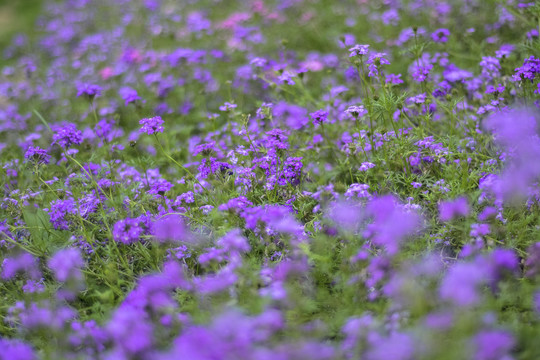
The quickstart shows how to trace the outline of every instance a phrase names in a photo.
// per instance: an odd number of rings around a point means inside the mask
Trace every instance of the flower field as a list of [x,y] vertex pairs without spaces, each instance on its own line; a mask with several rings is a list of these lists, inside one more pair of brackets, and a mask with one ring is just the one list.
[[[4,30],[0,50],[0,360],[65,359],[144,360],[350,360],[512,360],[540,360],[540,2],[511,0],[43,0],[29,26],[16,23],[17,35]],[[10,14],[22,12],[23,6],[11,6]]]

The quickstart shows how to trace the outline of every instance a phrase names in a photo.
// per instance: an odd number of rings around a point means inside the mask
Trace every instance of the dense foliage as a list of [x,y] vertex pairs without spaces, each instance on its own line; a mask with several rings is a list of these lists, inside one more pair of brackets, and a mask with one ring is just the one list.
[[0,208],[0,359],[255,359],[259,360],[334,359],[401,360],[426,359],[540,359],[540,311],[540,3],[513,0],[461,0],[351,1],[313,0],[45,0],[35,27],[14,37],[2,52],[0,83],[0,180],[3,191]]

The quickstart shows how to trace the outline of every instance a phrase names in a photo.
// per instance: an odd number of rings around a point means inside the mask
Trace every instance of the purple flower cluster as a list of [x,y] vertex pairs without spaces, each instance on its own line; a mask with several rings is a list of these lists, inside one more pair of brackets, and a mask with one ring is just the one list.
[[48,164],[50,160],[51,156],[51,155],[48,154],[47,150],[39,148],[39,147],[30,146],[26,151],[24,157],[29,161],[35,164]]
[[229,0],[213,2],[152,0],[132,1],[44,0],[33,36],[16,35],[3,50],[0,68],[0,157],[2,176],[0,204],[0,288],[2,292],[0,359],[195,359],[366,360],[461,359],[497,360],[540,358],[536,340],[540,326],[540,137],[540,61],[536,50],[538,9],[533,2],[438,0],[332,2],[316,1]]
[[77,145],[82,143],[83,138],[82,137],[82,131],[78,130],[75,124],[70,123],[63,126],[61,126],[55,133],[53,137],[53,144],[57,144],[63,148],[67,149],[73,145]]
[[143,132],[149,135],[151,135],[157,133],[162,133],[164,129],[162,125],[164,122],[160,116],[156,116],[154,117],[148,118],[144,118],[139,121],[139,124],[143,125],[140,130],[140,132]]
[[93,98],[101,95],[102,89],[99,85],[84,83],[77,86],[77,97],[83,96],[87,97],[91,99]]

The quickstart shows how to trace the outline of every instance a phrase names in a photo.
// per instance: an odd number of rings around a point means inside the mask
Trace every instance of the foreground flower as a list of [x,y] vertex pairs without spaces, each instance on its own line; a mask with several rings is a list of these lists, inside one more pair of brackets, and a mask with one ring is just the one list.
[[370,45],[355,45],[355,46],[349,49],[350,54],[349,57],[361,56],[364,55],[368,54]]
[[78,280],[82,278],[82,274],[80,270],[84,264],[81,254],[79,250],[75,248],[69,248],[58,251],[48,262],[49,268],[54,272],[55,276],[58,281],[64,282],[70,279]]
[[345,111],[345,113],[349,114],[355,118],[361,117],[362,116],[368,113],[368,112],[364,107],[363,105],[358,105],[360,106],[349,106]]
[[466,216],[470,213],[470,209],[466,198],[462,197],[456,199],[452,201],[448,201],[442,202],[439,206],[440,217],[441,221],[448,221],[454,218],[461,216]]
[[50,160],[51,156],[47,153],[47,150],[39,148],[39,147],[30,146],[25,153],[24,157],[29,161],[35,164],[48,164]]
[[437,30],[431,34],[431,37],[434,42],[441,43],[446,43],[448,40],[449,35],[450,37],[450,32],[448,29],[442,28]]
[[164,129],[162,125],[164,122],[160,116],[154,116],[156,117],[148,118],[143,118],[143,119],[139,121],[139,124],[143,125],[140,131],[145,133],[149,135],[156,133],[162,133]]

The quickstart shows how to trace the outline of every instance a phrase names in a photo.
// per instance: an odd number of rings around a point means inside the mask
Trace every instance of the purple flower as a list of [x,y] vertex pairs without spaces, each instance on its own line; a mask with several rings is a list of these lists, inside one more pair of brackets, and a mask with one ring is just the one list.
[[224,105],[220,106],[219,109],[221,111],[229,111],[234,109],[237,108],[237,104],[226,102],[225,101]]
[[368,54],[370,45],[355,45],[355,46],[349,49],[350,54],[349,57],[362,56]]
[[229,231],[226,235],[219,239],[216,243],[227,252],[234,252],[241,253],[250,251],[250,246],[246,238],[242,234],[240,229],[234,229]]
[[8,257],[3,260],[2,267],[2,278],[7,280],[11,279],[21,272],[26,273],[30,278],[37,279],[40,277],[40,272],[38,266],[38,262],[35,257],[28,253],[23,253],[15,257]]
[[296,75],[288,71],[284,71],[279,77],[278,75],[277,83],[280,84],[287,83],[285,84],[291,85],[295,85],[295,81],[293,79],[295,76]]
[[538,135],[537,121],[540,117],[537,112],[527,108],[519,108],[499,112],[488,117],[485,122],[486,128],[494,133],[495,140],[505,151],[511,155],[505,162],[505,167],[501,175],[494,182],[490,188],[496,197],[506,200],[511,200],[528,196],[528,188],[534,184],[540,177],[540,164],[537,160],[540,156],[540,139]]
[[126,106],[131,103],[133,103],[141,99],[142,98],[138,95],[137,91],[129,87],[123,87],[119,89],[119,93],[122,98],[125,102],[125,106]]
[[505,88],[503,85],[499,84],[496,87],[492,85],[487,85],[485,93],[487,94],[496,93],[494,94],[499,94],[503,92],[504,92]]
[[43,284],[43,279],[39,280],[41,281],[29,280],[28,280],[22,288],[23,292],[26,293],[30,294],[35,293],[43,293],[45,289],[45,287]]
[[387,53],[375,53],[370,55],[368,61],[366,62],[368,65],[368,71],[369,69],[368,76],[371,77],[378,76],[379,74],[380,66],[383,65],[388,65],[391,63],[385,58],[386,54]]
[[140,224],[140,220],[136,218],[127,218],[117,222],[114,226],[112,232],[115,241],[120,242],[124,244],[130,244],[139,241],[140,237],[144,234],[144,229]]
[[374,245],[385,249],[389,255],[396,255],[401,244],[406,237],[411,235],[417,230],[420,223],[420,216],[414,212],[408,211],[402,206],[397,201],[391,194],[373,199],[367,205],[366,210],[373,218],[373,222],[368,225],[364,233],[364,237],[371,238]]
[[431,34],[431,37],[434,42],[441,43],[446,43],[448,40],[449,35],[450,37],[450,32],[449,30],[444,28],[439,28],[441,29],[438,29]]
[[370,350],[367,353],[365,359],[370,360],[411,360],[415,359],[415,344],[413,338],[407,334],[397,332],[393,332],[389,337],[375,337],[371,342]]
[[317,110],[316,112],[310,113],[311,118],[312,117],[314,125],[315,124],[321,124],[326,122],[328,116],[328,112],[321,109],[322,110]]
[[189,230],[186,226],[181,216],[177,215],[168,215],[163,217],[158,220],[153,224],[152,229],[153,234],[159,242],[164,242],[169,241],[176,242],[180,241],[185,242],[189,242],[193,240],[193,237]]
[[0,338],[0,360],[33,360],[37,359],[37,358],[32,348],[28,345],[19,340]]
[[530,58],[524,60],[523,66],[515,69],[515,73],[512,77],[514,81],[520,81],[529,80],[532,82],[540,72],[540,59],[533,56],[528,57]]
[[119,355],[118,358],[130,358],[142,354],[151,347],[154,341],[154,330],[152,325],[148,318],[147,314],[141,309],[130,306],[122,306],[115,311],[106,328],[110,336],[114,340],[114,344],[118,347],[117,351],[127,354],[127,356]]
[[431,70],[432,70],[433,66],[432,64],[426,64],[428,65],[414,66],[413,69],[412,74],[411,74],[413,79],[417,82],[423,82],[427,80]]
[[371,199],[371,195],[368,190],[369,190],[370,186],[366,184],[365,184],[354,183],[349,186],[348,190],[344,194],[346,198],[350,198],[354,197],[359,198],[364,198]]
[[75,248],[69,248],[58,251],[49,261],[48,265],[55,275],[56,279],[61,282],[69,281],[70,279],[75,280],[79,280],[83,277],[80,269],[84,266],[84,262],[79,250]]
[[421,94],[407,98],[407,103],[412,104],[422,104],[425,102],[426,98],[426,94],[424,93]]
[[52,201],[50,205],[50,209],[44,209],[48,212],[51,224],[58,230],[68,230],[71,223],[71,219],[72,215],[76,215],[78,211],[76,204],[73,198],[68,198],[63,200],[60,199]]
[[498,58],[492,57],[482,57],[482,61],[478,64],[482,67],[482,74],[485,78],[489,80],[496,77],[500,76],[500,72],[501,66]]
[[356,231],[363,217],[362,208],[359,208],[359,204],[352,201],[337,201],[332,203],[331,203],[326,215],[330,219],[340,227],[350,232]]
[[154,116],[156,117],[148,118],[144,118],[139,121],[139,124],[143,125],[139,131],[151,135],[155,133],[161,133],[164,131],[164,127],[162,125],[164,122],[160,116]]
[[78,130],[75,124],[69,123],[66,126],[60,127],[58,131],[53,135],[53,144],[57,144],[64,148],[68,148],[74,144],[76,145],[82,143],[82,131]]
[[510,359],[510,352],[514,346],[515,342],[513,336],[508,332],[501,330],[483,330],[476,335],[473,339],[473,344],[476,349],[475,358],[477,360],[493,360]]
[[363,162],[359,168],[358,169],[359,171],[364,172],[374,167],[376,165],[370,162]]
[[481,237],[486,235],[490,233],[490,228],[489,224],[478,224],[474,223],[476,224],[471,224],[471,230],[469,234],[470,236],[475,237]]
[[102,88],[100,86],[92,84],[84,83],[83,84],[79,84],[77,87],[77,97],[83,96],[87,97],[91,99],[93,98],[101,95]]
[[30,146],[26,151],[24,157],[29,161],[35,164],[48,164],[50,160],[51,156],[47,153],[47,150],[39,148],[39,147]]
[[439,217],[441,221],[448,221],[460,216],[468,216],[470,209],[466,197],[461,197],[451,201],[444,201],[439,204],[439,213],[440,213]]
[[364,107],[363,105],[358,105],[360,106],[349,106],[345,111],[345,113],[349,114],[355,118],[361,117],[368,113],[368,112]]
[[207,143],[203,143],[195,146],[192,152],[192,155],[195,156],[201,153],[206,156],[210,155],[210,154],[216,150],[216,145],[214,141]]
[[442,300],[447,300],[452,302],[459,306],[465,307],[477,304],[480,300],[479,287],[484,284],[489,276],[489,269],[486,268],[484,262],[476,263],[461,262],[452,266],[446,274],[441,283],[439,290],[439,294]]
[[154,194],[160,196],[161,196],[170,190],[173,186],[170,182],[164,179],[160,178],[150,183],[150,190],[147,192],[150,194]]
[[385,83],[389,83],[395,85],[401,84],[405,81],[401,80],[402,74],[387,74],[386,76]]

